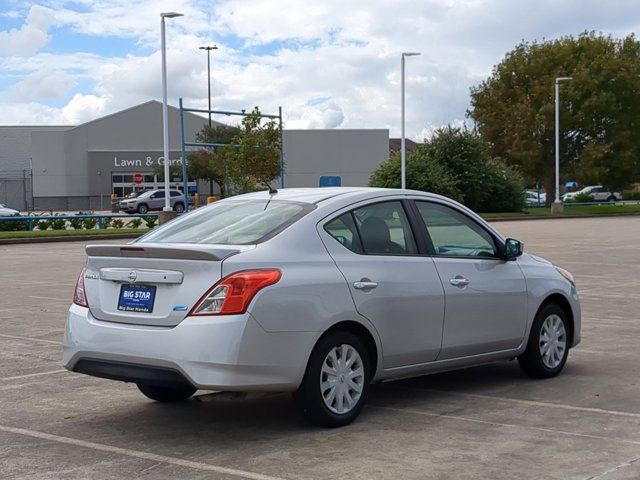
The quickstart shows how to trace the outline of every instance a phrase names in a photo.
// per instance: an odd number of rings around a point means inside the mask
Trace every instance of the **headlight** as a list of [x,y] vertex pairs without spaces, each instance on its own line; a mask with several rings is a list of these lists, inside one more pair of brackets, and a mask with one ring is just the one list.
[[564,269],[554,265],[555,269],[566,279],[574,286],[575,286],[575,281],[573,275],[568,271]]

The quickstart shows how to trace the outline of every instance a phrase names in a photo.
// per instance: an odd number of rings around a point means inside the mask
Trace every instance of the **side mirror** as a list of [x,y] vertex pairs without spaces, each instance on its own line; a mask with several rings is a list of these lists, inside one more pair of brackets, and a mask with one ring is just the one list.
[[512,238],[507,238],[505,242],[504,249],[504,255],[505,259],[509,260],[513,260],[518,257],[522,255],[523,251],[523,246],[522,242]]

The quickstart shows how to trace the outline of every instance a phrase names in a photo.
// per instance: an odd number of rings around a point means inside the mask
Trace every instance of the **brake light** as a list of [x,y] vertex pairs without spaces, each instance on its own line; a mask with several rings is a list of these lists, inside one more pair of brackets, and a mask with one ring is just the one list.
[[247,270],[234,273],[224,278],[214,285],[200,300],[188,315],[215,315],[240,314],[245,312],[254,296],[263,288],[278,282],[281,277],[280,269],[264,269],[262,270]]
[[84,280],[85,273],[86,269],[83,268],[77,280],[74,293],[73,299],[73,303],[88,308],[88,304],[86,296],[86,292]]

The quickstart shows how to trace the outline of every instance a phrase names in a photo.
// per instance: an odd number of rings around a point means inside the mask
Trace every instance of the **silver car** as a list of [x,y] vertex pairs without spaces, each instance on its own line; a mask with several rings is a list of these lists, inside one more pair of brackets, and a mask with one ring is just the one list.
[[319,189],[285,189],[275,193],[259,192],[226,199],[188,213],[129,244],[88,245],[87,262],[78,279],[64,337],[64,366],[69,370],[99,377],[136,383],[144,395],[158,401],[184,401],[198,389],[230,391],[291,391],[303,415],[316,424],[333,427],[348,424],[361,412],[371,383],[517,358],[526,375],[541,378],[556,376],[563,368],[570,348],[580,342],[581,311],[572,274],[535,255],[523,253],[520,241],[507,239],[467,208],[442,196],[415,191],[362,188],[323,188]]
[[[161,189],[159,190],[151,190],[141,193],[134,197],[121,200],[118,204],[118,209],[126,213],[136,213],[145,214],[153,210],[162,210],[165,204],[165,191]],[[170,190],[170,206],[176,212],[181,213],[185,210],[184,197],[182,193],[178,190]]]

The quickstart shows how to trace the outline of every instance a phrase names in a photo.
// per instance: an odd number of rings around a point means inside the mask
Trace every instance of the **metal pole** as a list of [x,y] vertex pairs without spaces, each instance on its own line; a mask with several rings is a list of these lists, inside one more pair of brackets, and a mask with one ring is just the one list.
[[284,160],[284,150],[283,137],[282,114],[282,108],[280,105],[279,110],[279,122],[280,144],[280,187],[283,188],[285,187],[285,183]]
[[401,188],[404,189],[406,188],[406,162],[405,139],[405,56],[403,53],[401,56]]
[[209,112],[208,119],[208,125],[210,129],[212,125],[211,116],[211,84],[210,63],[210,49],[207,49],[207,60],[208,82],[208,108]]
[[555,85],[555,200],[554,198],[555,203],[560,203],[560,199],[559,180],[559,82],[556,78]]
[[403,52],[401,55],[401,188],[406,189],[406,156],[405,133],[405,57],[410,56],[416,56],[421,54],[417,52]]
[[166,51],[165,28],[165,17],[161,15],[161,36],[162,70],[162,83],[163,105],[162,115],[163,123],[163,144],[164,166],[164,177],[165,199],[164,211],[171,211],[170,203],[169,180],[170,171],[169,164],[168,128],[168,116],[167,93]]
[[560,198],[560,128],[559,124],[560,120],[559,109],[560,100],[559,93],[559,83],[562,81],[572,80],[572,77],[557,77],[555,80],[555,193],[554,202],[556,210],[561,211],[562,205]]
[[184,211],[188,213],[189,207],[188,184],[187,171],[187,161],[185,141],[184,115],[183,106],[183,100],[181,96],[179,100],[180,118],[180,122],[182,146],[181,148],[182,162],[183,189],[184,205]]

